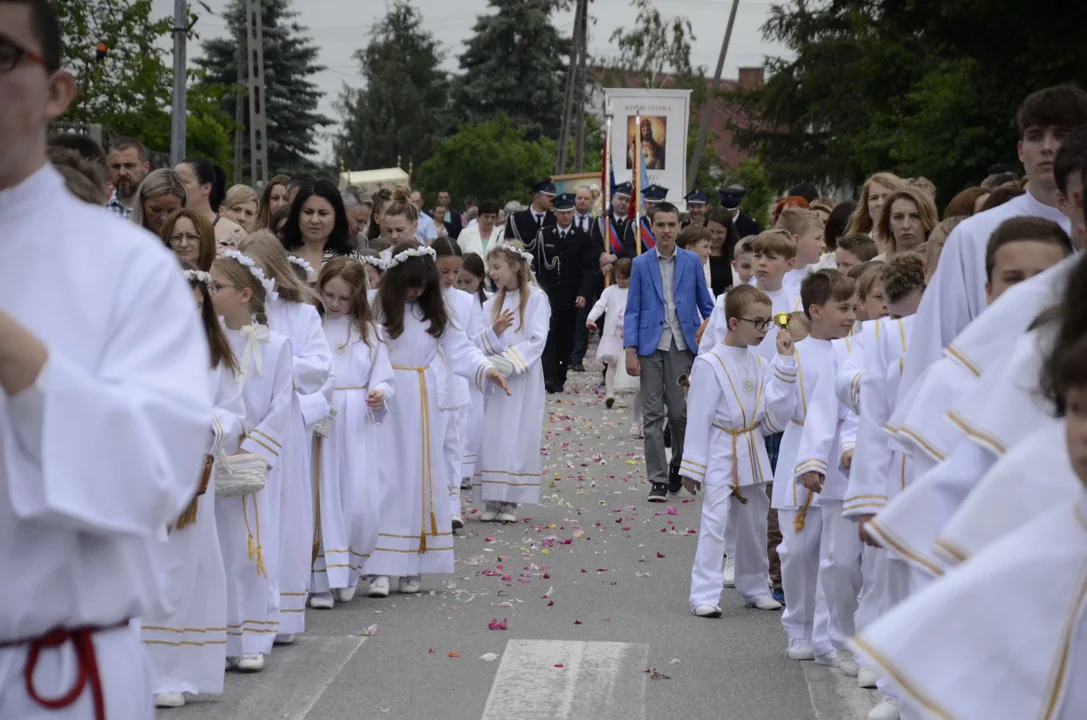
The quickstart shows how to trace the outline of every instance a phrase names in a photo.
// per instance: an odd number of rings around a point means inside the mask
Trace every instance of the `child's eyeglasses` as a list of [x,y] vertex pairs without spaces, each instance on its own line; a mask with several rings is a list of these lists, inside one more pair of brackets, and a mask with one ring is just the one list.
[[754,326],[756,330],[761,331],[766,330],[770,326],[771,320],[767,319],[755,319],[739,317],[738,320],[748,322]]

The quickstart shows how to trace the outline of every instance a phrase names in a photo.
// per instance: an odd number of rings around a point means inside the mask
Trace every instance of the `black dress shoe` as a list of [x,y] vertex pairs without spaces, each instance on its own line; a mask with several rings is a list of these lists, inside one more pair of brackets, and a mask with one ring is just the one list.
[[569,368],[573,372],[584,373],[585,369],[582,363],[578,363]]
[[555,394],[561,392],[562,388],[556,383],[552,382],[545,382],[545,389],[548,394]]

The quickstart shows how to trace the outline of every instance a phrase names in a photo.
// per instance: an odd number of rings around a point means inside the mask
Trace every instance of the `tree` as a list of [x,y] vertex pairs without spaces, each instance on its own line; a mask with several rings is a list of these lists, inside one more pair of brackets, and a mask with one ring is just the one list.
[[480,123],[462,125],[454,135],[438,142],[433,156],[417,169],[418,185],[431,191],[439,189],[448,190],[452,197],[464,197],[469,195],[482,199],[489,198],[498,201],[519,200],[528,202],[531,185],[550,174],[553,168],[555,152],[554,143],[548,139],[537,141],[528,140],[528,131],[501,112],[494,118]]
[[343,118],[343,126],[334,143],[335,153],[349,169],[368,169],[394,166],[398,159],[423,163],[431,154],[435,127],[441,124],[447,100],[446,75],[438,68],[443,58],[438,40],[430,33],[422,29],[422,15],[405,0],[397,0],[385,17],[371,29],[369,46],[354,53],[366,82],[365,88],[356,91],[345,86],[336,107]]
[[804,179],[831,184],[860,183],[871,172],[891,169],[903,175],[924,175],[936,183],[942,202],[967,185],[979,183],[991,163],[1016,161],[1014,113],[1026,94],[1043,87],[1069,81],[1087,82],[1087,52],[1075,23],[1068,23],[1059,6],[992,0],[984,4],[985,22],[978,22],[978,4],[973,0],[915,0],[906,4],[890,0],[793,0],[785,6],[774,6],[762,34],[785,45],[792,59],[771,59],[769,80],[761,91],[735,93],[753,121],[751,128],[734,127],[738,144],[758,154],[776,185],[784,186]]
[[706,97],[705,67],[692,67],[690,59],[692,43],[696,38],[690,21],[687,17],[664,18],[650,0],[632,0],[632,4],[638,11],[633,28],[616,28],[609,40],[617,45],[618,56],[604,63],[605,82],[613,87],[692,89],[692,102],[701,103]]
[[[172,72],[168,63],[170,56],[163,39],[171,34],[172,18],[153,19],[151,0],[55,0],[64,43],[65,65],[74,75],[79,91],[65,118],[74,122],[101,124],[117,135],[135,137],[152,150],[165,153],[170,148],[171,124]],[[229,164],[228,141],[233,121],[218,110],[218,101],[225,90],[223,86],[208,84],[189,87],[187,94],[189,113],[186,137],[190,153],[204,155],[223,165]],[[101,42],[107,51],[101,58],[97,48]],[[190,72],[190,79],[198,78],[200,73]]]
[[459,115],[477,123],[503,112],[516,123],[524,124],[529,130],[529,137],[559,137],[568,60],[572,47],[571,42],[560,36],[551,21],[551,14],[564,3],[554,0],[488,0],[494,14],[479,16],[465,50],[459,57],[459,66],[463,74],[455,80],[452,96]]
[[[332,124],[332,120],[317,111],[321,93],[311,78],[325,68],[317,63],[318,49],[308,36],[308,30],[297,22],[297,12],[291,9],[290,0],[262,0],[265,114],[267,125],[268,166],[274,173],[313,171],[319,130]],[[228,26],[228,37],[206,40],[203,44],[203,56],[194,61],[206,71],[205,82],[236,88],[238,80],[238,64],[244,49],[246,34],[245,9],[243,0],[234,0],[222,14]],[[235,118],[236,93],[225,93],[220,107],[228,117]],[[242,125],[247,128],[249,124],[248,92],[243,92]],[[247,137],[243,143],[242,168],[250,167]],[[247,86],[248,66],[243,64],[243,88]]]

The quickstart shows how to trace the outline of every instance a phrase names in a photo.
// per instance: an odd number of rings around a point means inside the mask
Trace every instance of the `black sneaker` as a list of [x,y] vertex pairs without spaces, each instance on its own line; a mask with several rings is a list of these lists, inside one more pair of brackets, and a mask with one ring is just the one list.
[[669,481],[667,485],[667,491],[669,495],[674,496],[678,495],[683,488],[682,479],[677,468],[671,468],[670,470]]
[[607,397],[605,401],[606,408],[611,409],[614,405],[615,399],[612,397]]
[[659,503],[666,502],[667,498],[667,486],[663,483],[654,483],[647,499],[651,502]]

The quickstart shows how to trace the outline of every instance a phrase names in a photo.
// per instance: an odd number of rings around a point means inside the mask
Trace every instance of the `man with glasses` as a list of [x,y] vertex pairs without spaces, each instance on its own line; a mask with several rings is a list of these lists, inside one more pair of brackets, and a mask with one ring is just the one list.
[[0,0],[0,498],[0,718],[104,720],[107,706],[112,720],[153,719],[150,669],[131,620],[162,605],[156,549],[197,489],[199,466],[210,435],[211,404],[207,388],[208,350],[189,290],[172,255],[138,227],[68,194],[60,175],[46,161],[47,125],[63,114],[77,91],[72,77],[61,69],[61,35],[55,11],[47,0]]

